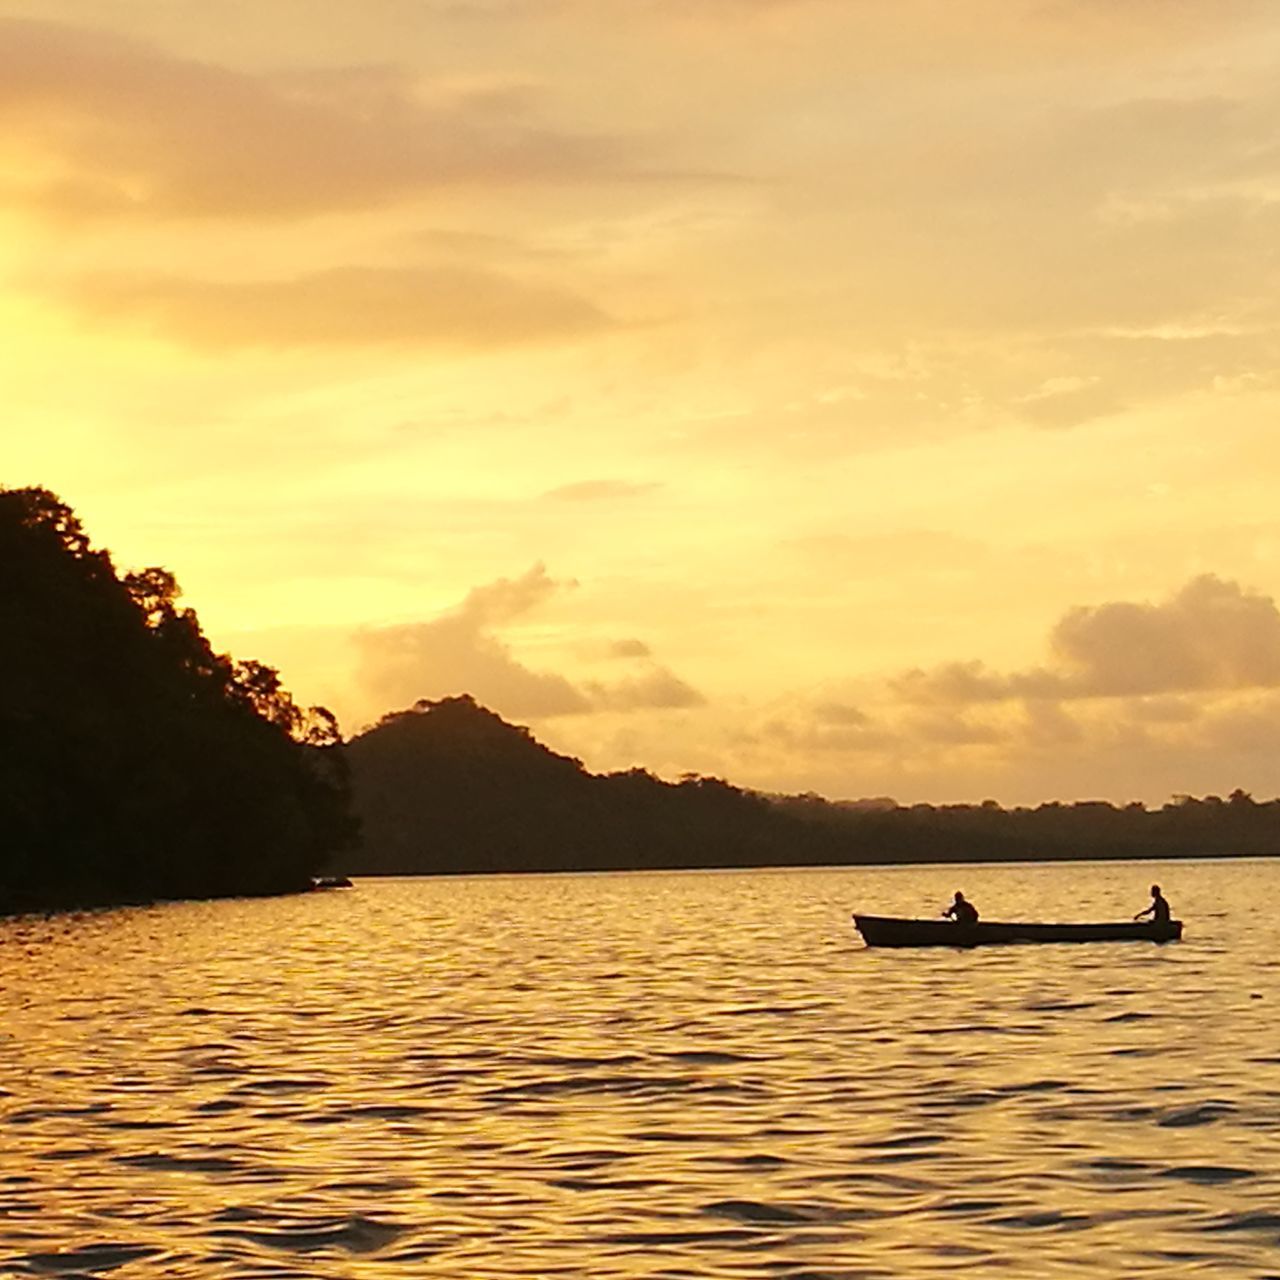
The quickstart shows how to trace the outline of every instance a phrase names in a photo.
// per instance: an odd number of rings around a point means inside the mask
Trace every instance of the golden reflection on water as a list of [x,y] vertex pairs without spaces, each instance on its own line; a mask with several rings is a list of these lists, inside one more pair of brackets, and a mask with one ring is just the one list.
[[[0,923],[0,1274],[231,1277],[782,1277],[933,1277],[973,1267],[1010,1277],[1270,1274],[1280,1241],[1280,1055],[1275,1032],[1277,925],[1253,906],[1277,899],[1280,865],[1255,862],[667,874],[362,882],[355,891],[277,900],[192,904]],[[932,915],[960,884],[990,918],[1118,918],[1141,908],[1154,873],[1188,924],[1184,943],[886,952],[865,949],[848,923],[851,909]]]

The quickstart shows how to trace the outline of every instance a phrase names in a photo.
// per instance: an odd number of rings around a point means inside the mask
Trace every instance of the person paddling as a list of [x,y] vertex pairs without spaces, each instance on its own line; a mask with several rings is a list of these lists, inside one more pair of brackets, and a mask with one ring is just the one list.
[[976,908],[966,899],[961,891],[956,891],[953,903],[942,913],[944,917],[953,918],[957,924],[976,924],[979,918],[979,914]]
[[1159,885],[1153,884],[1151,888],[1152,902],[1148,907],[1136,914],[1133,918],[1136,921],[1150,915],[1153,923],[1166,924],[1170,922],[1171,916],[1171,911],[1169,903],[1163,896]]

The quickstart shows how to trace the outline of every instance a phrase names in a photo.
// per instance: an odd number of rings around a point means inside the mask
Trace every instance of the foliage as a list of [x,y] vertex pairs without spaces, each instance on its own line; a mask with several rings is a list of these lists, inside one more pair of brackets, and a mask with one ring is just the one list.
[[1096,802],[1007,810],[990,801],[975,805],[899,806],[889,799],[837,804],[815,795],[770,798],[695,774],[671,784],[639,768],[607,775],[591,775],[578,760],[558,755],[466,696],[430,702],[391,715],[347,745],[355,798],[365,832],[364,847],[345,862],[348,871],[387,874],[1115,857],[1170,857],[1221,854],[1280,854],[1280,801],[1260,804],[1238,791],[1226,801],[1181,799],[1158,811]]
[[178,606],[179,587],[167,570],[152,568],[119,576],[107,552],[93,548],[72,510],[43,488],[0,490],[0,598],[4,603],[0,659],[0,910],[299,889],[355,836],[337,727],[329,712],[297,707],[271,668],[213,653],[193,610]]
[[766,801],[720,781],[696,776],[669,784],[640,769],[604,776],[590,774],[579,761],[554,753],[465,694],[394,713],[347,745],[354,793],[364,832],[363,848],[348,862],[352,872],[403,873],[592,869],[759,863],[778,857],[777,828],[803,832],[803,824],[774,813]]
[[814,796],[780,798],[775,802],[786,812],[816,826],[884,851],[884,861],[909,860],[955,861],[1016,859],[1167,858],[1218,856],[1280,856],[1280,799],[1259,803],[1239,789],[1225,801],[1215,795],[1199,799],[1180,795],[1157,810],[1136,801],[1120,806],[1103,801],[1048,802],[1035,807],[1004,808],[990,800],[978,805],[892,805],[870,808],[830,802]]

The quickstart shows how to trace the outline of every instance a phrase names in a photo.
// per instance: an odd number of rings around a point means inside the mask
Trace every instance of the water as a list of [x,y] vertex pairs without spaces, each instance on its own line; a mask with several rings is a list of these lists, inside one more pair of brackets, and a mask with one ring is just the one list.
[[[1280,863],[964,867],[362,881],[356,890],[280,900],[182,904],[0,925],[0,1275],[151,1277],[745,1278],[997,1276],[1280,1276],[1280,1059],[1277,919]],[[1156,877],[1189,927],[1184,942],[888,953],[865,949],[849,924],[850,909],[933,915],[959,885],[992,918],[1113,918],[1141,908]]]

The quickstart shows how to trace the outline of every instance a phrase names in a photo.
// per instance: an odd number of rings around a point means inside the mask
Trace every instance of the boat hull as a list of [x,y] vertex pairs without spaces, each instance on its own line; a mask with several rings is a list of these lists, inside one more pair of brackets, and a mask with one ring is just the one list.
[[908,919],[854,914],[854,923],[868,946],[893,947],[944,946],[966,948],[981,945],[1037,943],[1071,943],[1133,941],[1169,942],[1182,938],[1182,921],[1162,922],[1047,923],[980,921],[975,924],[963,924],[944,919],[936,920]]

